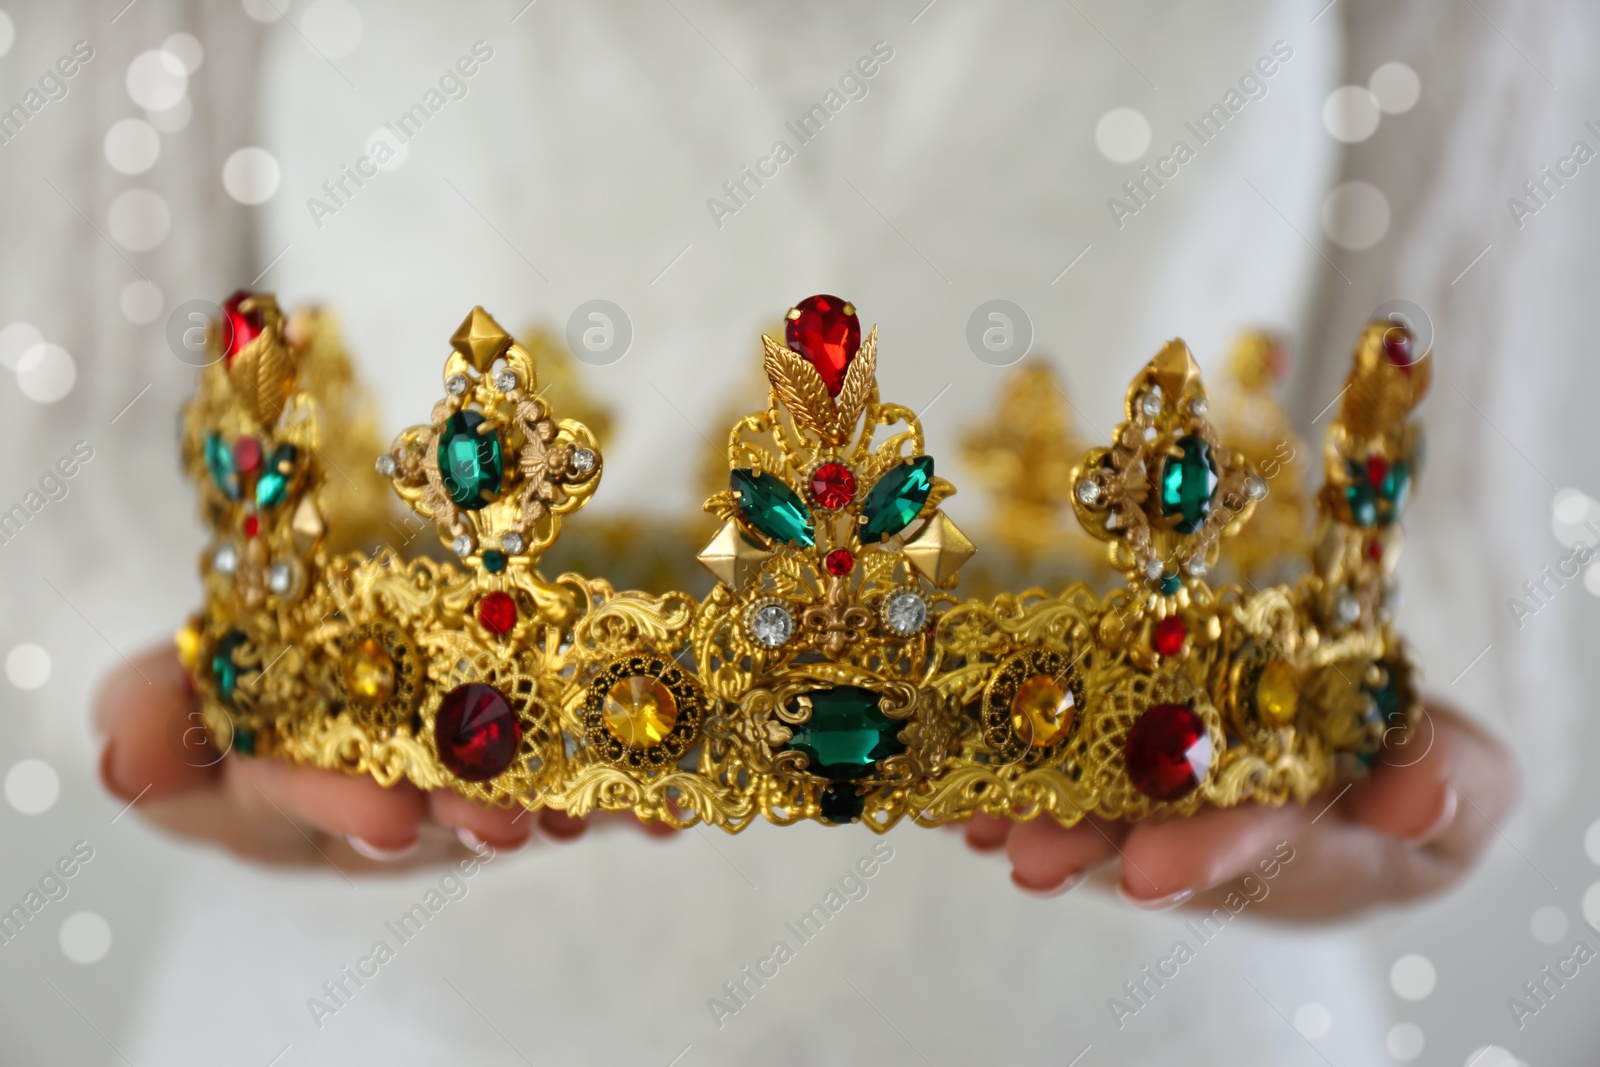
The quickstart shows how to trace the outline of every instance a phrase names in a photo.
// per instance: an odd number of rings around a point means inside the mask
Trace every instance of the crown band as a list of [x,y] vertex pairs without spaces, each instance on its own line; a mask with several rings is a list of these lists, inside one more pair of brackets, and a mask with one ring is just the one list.
[[[1419,714],[1414,668],[1390,618],[1402,512],[1414,477],[1420,434],[1408,417],[1428,386],[1432,362],[1398,326],[1369,324],[1324,451],[1326,474],[1309,574],[1292,585],[1211,588],[1204,580],[1268,494],[1268,481],[1213,428],[1197,365],[1182,341],[1169,342],[1132,383],[1113,442],[1089,452],[1071,475],[1072,510],[1127,585],[1102,597],[1083,585],[963,601],[952,593],[974,546],[939,506],[955,489],[935,474],[916,413],[878,396],[876,327],[863,337],[854,307],[832,296],[810,297],[788,313],[784,341],[762,338],[769,406],[739,420],[728,437],[729,486],[705,504],[722,524],[698,557],[718,582],[705,598],[615,589],[601,577],[541,574],[539,560],[602,480],[601,448],[588,427],[549,410],[531,353],[476,307],[452,338],[441,398],[427,423],[404,430],[370,469],[371,426],[329,320],[314,311],[284,317],[270,295],[230,297],[183,425],[183,455],[214,537],[202,561],[206,604],[177,637],[213,737],[230,751],[453,791],[480,802],[568,811],[631,810],[642,820],[740,830],[753,820],[945,824],[976,813],[1074,824],[1087,814],[1130,820],[1187,815],[1206,805],[1299,803],[1364,769]],[[346,549],[383,539],[382,485],[386,480],[411,511],[407,531],[433,526],[455,561]]]

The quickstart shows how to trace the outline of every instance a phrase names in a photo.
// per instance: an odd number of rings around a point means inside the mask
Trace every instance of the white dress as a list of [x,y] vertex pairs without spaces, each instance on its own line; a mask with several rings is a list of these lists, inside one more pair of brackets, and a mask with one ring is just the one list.
[[[103,65],[54,141],[41,123],[33,162],[93,217],[133,184],[162,192],[175,215],[166,243],[134,260],[175,305],[251,283],[336,308],[392,431],[427,415],[450,332],[475,303],[517,328],[603,297],[626,309],[635,335],[625,359],[584,374],[617,415],[597,510],[671,513],[697,507],[694,457],[750,371],[755,336],[800,296],[837,292],[879,326],[883,393],[924,412],[931,450],[961,486],[956,434],[990,408],[1003,372],[974,358],[963,339],[972,308],[996,296],[1019,303],[1088,426],[1111,427],[1129,377],[1174,334],[1215,372],[1236,330],[1265,324],[1298,340],[1292,395],[1302,429],[1335,396],[1361,322],[1387,298],[1415,299],[1434,317],[1441,374],[1427,413],[1434,448],[1412,515],[1405,627],[1441,688],[1487,643],[1495,647],[1451,693],[1545,754],[1533,810],[1564,787],[1559,742],[1570,707],[1563,640],[1509,641],[1502,592],[1537,570],[1549,489],[1483,423],[1499,426],[1539,466],[1557,450],[1532,381],[1551,377],[1569,329],[1564,301],[1541,292],[1569,243],[1559,225],[1495,231],[1521,144],[1561,143],[1560,121],[1473,125],[1530,81],[1481,25],[1271,0],[1138,11],[1103,3],[770,8],[723,2],[650,5],[391,4],[362,10],[361,43],[348,56],[319,57],[291,24],[257,26],[226,4],[189,18],[180,4],[144,0],[99,51]],[[435,874],[348,884],[331,871],[273,874],[164,842],[121,820],[101,878],[128,871],[127,895],[98,897],[123,947],[123,982],[102,993],[114,1040],[135,1063],[431,1064],[440,1062],[1266,1064],[1387,1062],[1383,1035],[1408,1010],[1385,986],[1396,923],[1376,921],[1385,938],[1237,922],[1206,942],[1179,917],[1146,915],[1084,889],[1048,902],[1016,894],[1001,860],[970,855],[955,835],[901,828],[867,888],[803,946],[788,928],[879,842],[863,829],[756,827],[734,839],[699,829],[666,844],[616,832],[496,860],[403,946],[387,927],[439,881]],[[8,263],[6,277],[41,303],[71,292],[92,310],[51,323],[79,360],[80,385],[57,409],[98,448],[74,518],[0,551],[2,572],[47,612],[64,707],[81,698],[88,677],[119,660],[31,576],[43,573],[123,651],[162,637],[195,600],[193,500],[170,460],[169,414],[190,386],[155,325],[130,326],[116,310],[129,266],[41,186],[30,191],[72,246],[41,248],[49,285]],[[103,128],[130,109],[118,77],[132,56],[177,28],[203,39],[206,62],[189,86],[196,116],[144,179],[116,176],[96,154]],[[1398,58],[1422,73],[1422,99],[1359,146],[1341,146],[1321,121],[1328,92]],[[1370,252],[1343,251],[1323,234],[1323,198],[1345,180],[1369,181],[1385,194],[1392,221]],[[282,169],[281,188],[261,207],[233,204],[216,178],[226,155],[248,143],[267,147]],[[326,191],[388,128],[437,88],[444,102],[409,128],[404,157],[335,197]],[[1183,940],[1195,957],[1120,1024],[1108,1003]],[[67,436],[27,401],[8,396],[4,408],[28,434],[24,471],[49,462]],[[1149,148],[1117,163],[1097,146],[1096,125],[1115,107],[1144,116]],[[307,1006],[382,939],[396,951],[332,1016]],[[741,1006],[724,989],[782,939],[795,954]],[[1123,189],[1181,139],[1196,151],[1140,203]],[[1554,74],[1576,76],[1577,58],[1549,28],[1493,7],[1497,23],[1550,42]],[[73,761],[81,735],[40,710],[29,743]],[[1245,100],[1202,145],[1189,127],[1232,92]],[[791,125],[835,89],[844,102],[806,142]],[[1140,125],[1111,118],[1103,134],[1113,156]],[[62,13],[38,12],[64,40],[90,32]],[[15,616],[0,622],[8,643],[42,637]],[[1448,282],[1491,239],[1496,249],[1454,288]],[[983,505],[974,486],[951,505],[966,520]],[[146,381],[156,386],[115,426],[109,422]],[[466,55],[476,70],[442,87],[439,79]],[[771,176],[731,197],[747,165]],[[781,139],[793,158],[765,164]]]

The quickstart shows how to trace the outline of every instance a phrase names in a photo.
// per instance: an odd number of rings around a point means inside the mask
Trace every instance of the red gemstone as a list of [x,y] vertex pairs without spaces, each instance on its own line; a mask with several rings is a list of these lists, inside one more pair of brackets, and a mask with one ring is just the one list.
[[1392,326],[1383,333],[1382,344],[1386,362],[1405,373],[1410,374],[1415,361],[1413,354],[1413,336],[1410,330],[1401,326]]
[[1201,717],[1186,705],[1163,704],[1149,707],[1129,729],[1124,744],[1124,759],[1129,778],[1140,792],[1157,801],[1175,801],[1191,793],[1206,778],[1213,755],[1211,737]]
[[262,447],[260,441],[256,437],[247,435],[239,438],[234,445],[234,462],[238,471],[242,473],[249,473],[259,470],[262,458]]
[[479,602],[477,608],[477,617],[483,627],[498,636],[503,636],[514,628],[518,619],[518,609],[512,597],[503,591],[494,591],[483,597]]
[[1369,483],[1374,490],[1378,490],[1382,485],[1390,471],[1390,464],[1383,457],[1375,455],[1368,458],[1366,465],[1366,472]]
[[859,348],[861,333],[859,320],[851,305],[837,297],[828,295],[816,295],[803,300],[790,311],[786,327],[786,341],[789,347],[803,356],[820,374],[830,395],[837,397],[841,391],[846,370]]
[[1384,552],[1383,544],[1378,539],[1372,539],[1367,542],[1366,550],[1368,558],[1374,562],[1381,562]]
[[248,538],[254,538],[259,533],[259,519],[256,514],[252,513],[246,515],[243,521],[242,527],[244,535]]
[[467,683],[455,688],[443,698],[435,719],[434,734],[440,759],[453,774],[467,781],[483,781],[494,778],[511,766],[520,746],[522,728],[520,720],[505,697],[493,687],[483,683]]
[[854,562],[853,554],[847,549],[840,548],[829,552],[825,558],[825,567],[831,575],[842,577],[847,575],[853,570]]
[[224,315],[224,349],[226,362],[230,366],[234,357],[264,329],[264,321],[260,309],[240,310],[240,304],[255,294],[240,289],[228,298],[223,305]]
[[1153,633],[1153,644],[1156,651],[1163,656],[1171,657],[1181,654],[1187,635],[1187,625],[1180,616],[1170,615],[1156,623]]
[[849,468],[842,463],[829,462],[822,465],[813,473],[810,483],[812,496],[821,507],[830,510],[836,510],[845,506],[854,500],[857,487],[855,477]]

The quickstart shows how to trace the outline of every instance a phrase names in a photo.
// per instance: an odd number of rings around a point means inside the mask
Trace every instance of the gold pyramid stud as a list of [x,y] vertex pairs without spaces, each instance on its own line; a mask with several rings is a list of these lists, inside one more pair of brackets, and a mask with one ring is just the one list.
[[462,354],[479,373],[487,372],[494,362],[506,353],[514,339],[480,306],[475,306],[450,339],[454,350]]
[[1166,344],[1152,362],[1154,376],[1167,398],[1175,400],[1185,395],[1191,386],[1200,379],[1200,369],[1187,346],[1181,339],[1174,339]]
[[697,556],[697,560],[730,589],[738,591],[750,580],[758,575],[762,564],[773,554],[753,543],[740,532],[736,521],[729,519]]
[[901,550],[914,568],[936,586],[942,587],[976,551],[975,546],[942,511],[936,511],[926,524]]
[[300,500],[292,517],[291,528],[297,550],[303,553],[326,533],[326,524],[315,503],[313,496],[307,495]]

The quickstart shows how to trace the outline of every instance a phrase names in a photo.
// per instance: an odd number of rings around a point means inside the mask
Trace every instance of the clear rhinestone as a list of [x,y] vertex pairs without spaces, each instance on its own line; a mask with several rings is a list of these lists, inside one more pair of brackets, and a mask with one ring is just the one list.
[[1190,410],[1193,415],[1197,417],[1204,417],[1208,411],[1208,402],[1204,396],[1193,398],[1190,404]]
[[1163,577],[1165,568],[1163,562],[1156,558],[1152,557],[1145,565],[1144,569],[1147,577],[1152,580],[1158,580]]
[[281,595],[288,591],[292,583],[292,571],[290,566],[287,562],[279,561],[271,564],[268,569],[267,576],[267,583],[270,590],[275,593]]
[[1185,566],[1185,570],[1192,576],[1197,577],[1202,577],[1208,573],[1209,565],[1203,556],[1195,556],[1188,561]]
[[392,454],[388,453],[383,453],[378,456],[375,462],[375,467],[377,471],[381,476],[388,477],[392,476],[396,469],[396,461]]
[[1103,492],[1099,484],[1091,480],[1086,479],[1077,483],[1076,494],[1079,501],[1086,506],[1094,506],[1100,503],[1103,496]]
[[890,629],[902,636],[913,634],[921,630],[926,623],[928,614],[927,604],[920,595],[913,592],[902,592],[891,597],[885,610],[885,620]]
[[524,545],[524,540],[521,534],[515,531],[511,531],[504,534],[501,539],[501,544],[504,551],[514,555],[522,552]]
[[1252,474],[1245,479],[1245,490],[1250,499],[1257,501],[1265,499],[1268,494],[1267,482],[1258,475]]
[[225,574],[232,574],[236,570],[238,562],[238,553],[236,547],[230,543],[225,543],[218,546],[213,553],[212,562],[213,570]]
[[1359,621],[1361,614],[1361,606],[1357,598],[1347,592],[1340,596],[1337,605],[1337,612],[1339,620],[1346,625],[1352,625]]
[[1153,418],[1160,414],[1163,406],[1163,400],[1158,390],[1144,394],[1140,402],[1140,408],[1145,416]]
[[592,450],[585,448],[579,448],[574,451],[571,458],[571,466],[577,473],[587,473],[595,468],[597,460],[596,454]]
[[494,380],[495,387],[502,392],[510,392],[518,386],[518,380],[514,372],[508,369],[503,369],[495,373]]
[[473,549],[473,540],[469,534],[460,534],[453,539],[452,544],[452,548],[458,556],[463,557],[470,555]]
[[460,397],[466,393],[469,383],[467,377],[462,374],[452,374],[445,379],[446,390],[453,396]]
[[787,642],[792,634],[794,626],[793,617],[787,608],[778,604],[768,604],[757,610],[750,619],[750,632],[757,642],[768,648],[777,648]]

